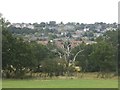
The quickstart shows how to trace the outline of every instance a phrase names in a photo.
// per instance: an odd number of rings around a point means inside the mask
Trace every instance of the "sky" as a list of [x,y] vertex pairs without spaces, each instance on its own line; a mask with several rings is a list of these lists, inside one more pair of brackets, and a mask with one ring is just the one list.
[[0,13],[2,13],[4,18],[5,17],[8,20],[13,23],[23,23],[21,22],[28,23],[32,23],[39,22],[37,23],[43,22],[56,21],[57,23],[61,22],[61,21],[65,23],[70,22],[88,23],[103,22],[107,23],[111,23],[118,22],[118,3],[120,0],[0,0]]

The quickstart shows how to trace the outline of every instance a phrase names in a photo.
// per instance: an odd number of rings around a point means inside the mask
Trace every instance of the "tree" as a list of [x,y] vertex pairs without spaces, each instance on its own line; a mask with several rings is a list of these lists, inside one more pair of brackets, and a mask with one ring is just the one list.
[[45,27],[46,25],[46,23],[45,22],[41,22],[40,25],[40,27]]
[[49,24],[49,26],[56,26],[56,21],[50,21]]
[[78,62],[78,65],[82,68],[81,71],[86,72],[86,71],[90,71],[90,66],[89,68],[90,64],[90,55],[93,50],[93,46],[91,45],[87,45],[83,43],[84,44],[81,44],[73,49],[72,53],[76,54],[77,52],[81,51],[80,54],[79,53],[77,57],[76,55],[76,62]]
[[33,61],[32,61],[33,59],[31,49],[29,45],[21,39],[20,38],[16,38],[11,35],[8,31],[4,30],[3,29],[2,39],[3,37],[2,42],[2,47],[3,45],[2,50],[2,65],[3,69],[6,69],[8,66],[13,65],[16,69],[16,71],[20,69],[21,71],[23,67],[27,68],[28,66],[29,68],[33,66]]
[[115,63],[116,69],[116,75],[118,72],[118,60],[119,54],[118,56],[119,51],[118,53],[119,47],[119,30],[118,29],[114,31],[108,31],[102,36],[97,38],[96,41],[98,42],[102,42],[103,41],[109,44],[109,46],[111,46],[114,50],[113,49]]
[[38,44],[35,42],[31,42],[30,45],[31,49],[34,59],[33,61],[35,62],[35,65],[39,65],[41,61],[46,60],[44,59],[48,58],[49,54],[48,56],[49,52],[49,51],[46,47],[46,46],[39,44]]
[[66,71],[66,62],[62,60],[60,60],[57,58],[53,59],[49,59],[41,62],[41,64],[42,72],[49,73],[47,74],[51,77],[55,75],[55,76],[64,75],[64,74]]
[[[118,62],[117,66],[118,64],[118,72],[120,72],[120,66],[119,68],[120,64],[120,29],[118,29],[118,60],[117,58]],[[120,76],[120,73],[118,73],[119,74]]]
[[23,74],[24,76],[23,69],[24,68],[25,68],[33,66],[32,59],[33,59],[32,56],[31,51],[29,45],[20,38],[13,37],[11,33],[9,32],[8,31],[8,26],[7,28],[8,23],[6,23],[6,22],[3,18],[2,21],[2,69],[6,71],[6,75],[9,77],[11,77],[11,72],[13,75],[13,71],[15,76],[16,74],[16,77],[19,73],[20,78]]
[[103,41],[104,42],[99,42],[96,44],[94,49],[92,53],[91,54],[91,60],[92,60],[96,63],[94,63],[98,69],[97,69],[102,75],[102,76],[106,73],[110,72],[115,71],[116,59],[115,61],[114,48],[113,49],[112,45],[110,45],[107,43]]

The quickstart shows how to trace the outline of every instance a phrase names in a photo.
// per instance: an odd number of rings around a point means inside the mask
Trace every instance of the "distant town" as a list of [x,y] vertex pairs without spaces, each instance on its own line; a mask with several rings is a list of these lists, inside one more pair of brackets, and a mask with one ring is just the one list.
[[29,41],[29,42],[33,41],[37,41],[35,42],[45,45],[49,43],[47,42],[53,42],[59,47],[63,47],[63,42],[67,40],[69,40],[71,42],[71,46],[72,48],[77,46],[78,45],[83,42],[87,44],[97,43],[95,41],[96,37],[103,36],[106,31],[113,31],[117,29],[117,23],[108,24],[106,23],[101,22],[97,22],[93,24],[87,24],[81,23],[69,22],[65,24],[63,22],[59,23],[56,23],[56,21],[51,21],[49,22],[33,23],[34,24],[28,23],[13,23],[9,25],[8,30],[14,35],[18,37],[22,37],[25,41]]

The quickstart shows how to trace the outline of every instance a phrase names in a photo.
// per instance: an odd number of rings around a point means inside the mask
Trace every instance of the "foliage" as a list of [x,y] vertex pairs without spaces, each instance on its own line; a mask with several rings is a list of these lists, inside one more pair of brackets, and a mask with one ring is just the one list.
[[64,75],[64,74],[66,71],[66,65],[65,61],[62,61],[58,59],[55,59],[51,60],[46,60],[42,62],[41,63],[43,72],[44,72],[48,73],[50,77],[54,76],[55,74],[55,76]]
[[[105,73],[110,72],[117,71],[117,66],[116,68],[117,64],[117,40],[116,40],[117,38],[116,37],[117,31],[115,31],[111,32],[113,31],[109,32],[106,33],[107,37],[99,37],[96,39],[97,43],[95,44],[87,45],[83,43],[84,44],[79,45],[79,46],[74,48],[72,52],[74,53],[74,54],[80,50],[84,49],[82,50],[85,50],[79,54],[76,58],[77,63],[80,67],[81,65],[82,71],[86,72],[84,71],[94,72],[92,71],[97,72],[95,71],[100,72],[107,72]],[[107,38],[109,35],[109,39]]]
[[[120,50],[118,47],[120,46],[119,44],[119,40],[117,40],[117,36],[119,39],[120,34],[118,30],[116,31],[109,31],[104,34],[104,36],[99,37],[96,39],[97,43],[95,44],[91,44],[85,45],[87,44],[83,43],[73,49],[71,48],[71,46],[69,42],[65,42],[64,45],[64,49],[61,49],[57,47],[53,41],[50,41],[47,46],[42,45],[35,42],[29,42],[25,41],[21,38],[17,37],[15,37],[11,34],[14,33],[20,34],[27,33],[25,34],[35,33],[35,31],[27,28],[23,28],[22,30],[19,28],[11,27],[13,26],[8,27],[8,26],[10,23],[2,18],[0,18],[0,20],[2,23],[2,66],[4,71],[5,69],[6,76],[9,78],[13,76],[18,78],[24,76],[25,74],[25,70],[28,69],[35,71],[37,66],[38,72],[44,72],[49,74],[49,76],[53,76],[53,74],[57,76],[60,75],[65,75],[62,73],[66,73],[66,71],[71,72],[73,72],[73,68],[65,66],[68,65],[64,61],[62,57],[64,54],[65,56],[65,49],[67,50],[69,46],[70,51],[71,49],[72,49],[72,54],[70,53],[71,57],[67,58],[71,60],[73,59],[77,52],[81,51],[79,50],[83,50],[84,51],[80,52],[76,58],[77,66],[80,66],[82,72],[113,72],[117,71],[117,63],[119,63],[120,65],[120,62],[117,62],[117,52],[119,55]],[[52,21],[48,24],[51,26],[56,26],[56,22]],[[87,36],[91,37],[93,36],[92,32],[90,32],[86,33]],[[53,39],[57,37],[56,35],[52,35],[51,34],[50,39]],[[46,23],[42,22],[40,27],[45,27]],[[84,29],[85,24],[81,24],[81,27],[78,28]],[[71,36],[70,33],[69,32],[67,36],[69,37]],[[38,66],[42,65],[42,67],[40,67]],[[36,24],[34,25],[38,25],[39,26],[40,25]],[[60,57],[60,59],[57,58]],[[118,48],[118,53],[117,51]]]
[[[12,73],[17,75],[17,78],[21,77],[21,74],[24,75],[24,70],[22,69],[27,68],[35,68],[38,64],[39,66],[39,62],[43,60],[51,57],[51,54],[53,58],[54,57],[51,53],[45,46],[38,44],[34,42],[26,42],[20,38],[14,37],[13,37],[11,33],[7,31],[7,27],[5,31],[5,29],[3,29],[2,34],[2,47],[3,45],[2,50],[2,67],[4,71],[9,70],[5,73],[11,74],[9,73],[8,72],[12,70],[15,73]],[[12,66],[12,67],[9,66],[13,65]],[[9,74],[8,76],[10,76]]]
[[18,28],[11,26],[9,28],[8,26],[8,31],[14,34],[33,34],[37,31],[32,29],[26,28]]

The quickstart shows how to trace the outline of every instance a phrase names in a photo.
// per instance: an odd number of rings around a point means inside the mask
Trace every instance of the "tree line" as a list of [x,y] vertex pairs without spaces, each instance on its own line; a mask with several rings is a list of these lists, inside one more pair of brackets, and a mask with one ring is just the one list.
[[[8,30],[7,27],[6,23],[3,18],[2,20],[1,18],[2,24],[2,65],[3,73],[6,79],[7,78],[23,78],[24,75],[28,72],[39,72],[48,73],[49,76],[53,76],[53,75],[57,76],[61,75],[65,75],[66,72],[73,72],[75,71],[73,67],[67,67],[67,62],[63,59],[64,58],[60,59],[58,53],[54,52],[47,48],[50,47],[58,49],[54,45],[53,47],[49,45],[50,46],[46,46],[39,44],[38,44],[34,41],[35,42],[24,41],[22,38],[13,36]],[[118,56],[119,48],[118,50],[119,44],[119,40],[118,39],[119,35],[118,30],[115,31],[109,31],[105,33],[103,37],[100,37],[96,39],[97,43],[93,44],[86,45],[84,42],[78,46],[73,49],[72,50],[72,55],[74,56],[76,53],[77,52],[82,49],[83,50],[85,50],[79,54],[76,58],[75,65],[80,67],[81,68],[81,72],[99,72],[103,74],[110,72],[115,72],[113,73],[117,74],[118,68]]]

